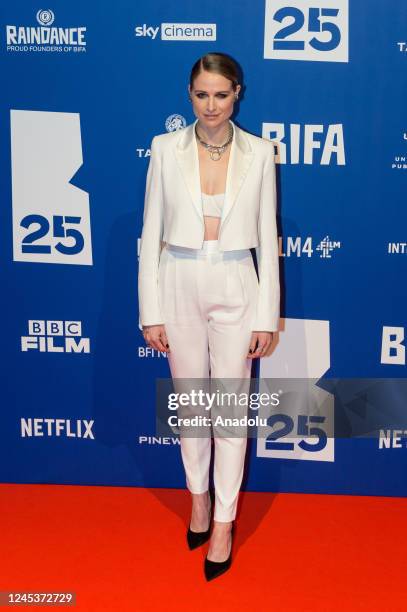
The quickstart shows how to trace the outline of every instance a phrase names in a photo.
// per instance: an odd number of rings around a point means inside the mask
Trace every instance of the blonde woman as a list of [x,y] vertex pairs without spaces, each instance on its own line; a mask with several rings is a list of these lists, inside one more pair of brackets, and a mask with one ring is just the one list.
[[[196,120],[182,130],[153,137],[147,179],[140,253],[138,282],[140,319],[146,344],[159,351],[167,351],[172,379],[250,379],[252,359],[270,355],[274,332],[278,330],[280,297],[274,148],[270,141],[253,135],[240,128],[230,119],[241,90],[239,67],[230,56],[220,53],[208,53],[197,61],[192,68],[188,90]],[[203,570],[208,581],[226,571],[231,565],[233,529],[243,472],[247,441],[246,437],[214,437],[214,474],[215,500],[214,509],[209,492],[209,468],[212,446],[210,436],[180,436],[180,444],[187,485],[192,497],[192,514],[187,533],[188,546],[192,549],[211,539]],[[251,247],[257,249],[258,275],[250,251]]]

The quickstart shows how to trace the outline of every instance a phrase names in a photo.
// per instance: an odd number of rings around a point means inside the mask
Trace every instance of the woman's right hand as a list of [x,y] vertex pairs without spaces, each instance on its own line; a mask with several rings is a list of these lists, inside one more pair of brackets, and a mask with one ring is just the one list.
[[157,325],[143,326],[143,336],[148,346],[157,350],[161,352],[170,352],[170,350],[166,334],[165,327],[162,323]]

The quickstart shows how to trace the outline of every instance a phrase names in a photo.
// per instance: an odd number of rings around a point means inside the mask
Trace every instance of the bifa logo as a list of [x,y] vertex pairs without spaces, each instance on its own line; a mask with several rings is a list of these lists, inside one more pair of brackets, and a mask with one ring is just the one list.
[[385,430],[381,429],[379,433],[379,450],[387,449],[402,448],[407,448],[407,430],[393,430],[389,429]]
[[39,9],[36,16],[39,26],[6,25],[6,46],[7,52],[86,52],[86,44],[85,37],[86,27],[51,27],[55,20],[55,16],[52,10],[48,9]]
[[81,321],[28,320],[28,335],[21,337],[21,352],[34,351],[56,353],[90,353],[90,339],[86,337],[82,337],[82,325]]
[[266,0],[264,36],[264,59],[315,61],[349,62],[348,43],[349,36],[348,13],[348,0],[293,0],[289,2],[285,0]]
[[262,137],[272,141],[276,149],[276,162],[282,164],[298,164],[302,163],[308,165],[346,165],[343,129],[343,124],[329,124],[325,126],[321,124],[293,124],[287,125],[280,123],[274,123],[262,122]]
[[134,28],[135,36],[149,38],[155,40],[160,30],[161,40],[166,41],[216,41],[216,23],[162,23],[161,26],[150,26],[143,24]]
[[403,344],[405,337],[405,331],[404,327],[384,326],[383,325],[381,355],[381,364],[400,365],[406,365],[406,352],[405,345]]
[[20,429],[21,437],[60,437],[75,438],[90,439],[94,440],[95,438],[92,428],[94,424],[94,420],[76,419],[75,420],[58,418],[20,418]]
[[73,184],[72,178],[83,164],[79,113],[69,113],[11,110],[12,207],[13,211],[13,249],[14,261],[25,262],[84,265],[92,265],[92,253],[89,199],[88,193]]

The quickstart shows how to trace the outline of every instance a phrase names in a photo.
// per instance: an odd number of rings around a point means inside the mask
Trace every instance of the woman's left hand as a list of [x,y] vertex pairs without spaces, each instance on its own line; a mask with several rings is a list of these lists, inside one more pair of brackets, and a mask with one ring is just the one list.
[[272,350],[273,332],[261,331],[253,331],[252,335],[248,353],[246,358],[256,358],[269,356],[271,354]]

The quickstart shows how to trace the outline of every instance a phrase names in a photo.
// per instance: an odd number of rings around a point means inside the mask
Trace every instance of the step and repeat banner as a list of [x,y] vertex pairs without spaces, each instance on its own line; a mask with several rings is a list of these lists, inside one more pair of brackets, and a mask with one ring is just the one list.
[[277,156],[278,206],[282,298],[281,327],[273,355],[253,365],[253,378],[311,379],[332,398],[316,416],[283,412],[269,423],[269,435],[250,440],[243,488],[250,490],[393,495],[407,495],[407,395],[401,381],[406,377],[407,229],[407,6],[404,0],[361,0],[207,0],[203,1],[171,0],[97,2],[57,0],[45,8],[30,0],[3,3],[0,14],[2,87],[1,92],[0,153],[1,157],[0,280],[2,290],[1,481],[13,483],[51,483],[161,487],[186,487],[177,436],[156,434],[156,380],[170,378],[167,356],[146,347],[138,322],[137,274],[146,174],[154,135],[184,128],[194,120],[187,88],[191,66],[206,51],[230,53],[243,68],[244,90],[232,119],[243,129],[274,142]]

